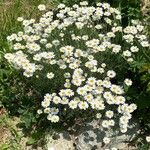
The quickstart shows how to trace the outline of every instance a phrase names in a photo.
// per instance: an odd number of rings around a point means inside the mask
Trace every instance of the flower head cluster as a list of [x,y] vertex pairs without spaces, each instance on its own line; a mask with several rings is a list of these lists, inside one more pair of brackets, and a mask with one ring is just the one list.
[[[101,124],[104,129],[112,128],[116,125],[120,125],[120,131],[124,134],[127,130],[129,121],[132,117],[131,113],[136,109],[136,104],[127,104],[123,87],[120,83],[115,83],[111,81],[116,78],[117,74],[115,66],[110,67],[111,61],[111,57],[115,56],[126,60],[130,62],[134,61],[134,55],[141,50],[137,47],[136,42],[143,48],[147,48],[149,44],[145,36],[142,32],[143,30],[143,26],[139,24],[134,24],[123,29],[120,25],[121,14],[119,10],[113,8],[107,3],[97,3],[97,7],[89,6],[87,2],[81,2],[80,5],[75,4],[71,7],[67,7],[63,4],[59,4],[55,11],[48,11],[36,22],[34,19],[26,20],[20,17],[18,21],[22,22],[25,31],[10,35],[7,39],[12,45],[14,52],[5,54],[5,57],[15,68],[23,71],[23,75],[27,77],[31,77],[35,75],[42,74],[47,78],[48,82],[51,80],[63,80],[64,88],[58,89],[53,88],[53,85],[49,85],[56,92],[45,94],[43,101],[41,102],[42,110],[38,110],[38,114],[43,113],[47,114],[47,119],[53,122],[58,122],[61,118],[61,113],[62,109],[68,109],[76,111],[77,109],[83,111],[89,111],[93,110],[97,112],[97,118],[102,119]],[[129,86],[133,85],[131,79],[125,79],[124,83]],[[125,47],[119,44],[120,42],[116,42],[119,36],[121,40],[121,43],[128,45]],[[43,5],[39,5],[38,9],[42,11],[47,8]],[[109,143],[110,139],[106,137],[102,140],[106,143]],[[61,78],[55,78],[59,73]],[[58,85],[57,87],[62,87],[62,85]]]

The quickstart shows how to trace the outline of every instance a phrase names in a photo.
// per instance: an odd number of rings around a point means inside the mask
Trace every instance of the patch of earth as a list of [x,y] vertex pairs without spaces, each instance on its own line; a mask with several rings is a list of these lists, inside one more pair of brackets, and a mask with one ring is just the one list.
[[10,138],[11,134],[9,130],[8,129],[8,128],[1,126],[0,127],[0,145],[4,144],[5,142],[8,138],[9,136]]

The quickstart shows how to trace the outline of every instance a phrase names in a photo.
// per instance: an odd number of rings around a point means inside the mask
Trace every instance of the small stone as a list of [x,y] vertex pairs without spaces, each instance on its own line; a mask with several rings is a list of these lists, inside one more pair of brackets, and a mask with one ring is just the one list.
[[51,148],[53,148],[53,150],[75,150],[74,144],[72,139],[71,141],[71,138],[68,132],[61,132],[63,133],[58,133],[60,134],[56,135],[58,137],[54,139],[50,136],[52,135],[47,135],[47,142],[48,140],[47,144],[48,150]]

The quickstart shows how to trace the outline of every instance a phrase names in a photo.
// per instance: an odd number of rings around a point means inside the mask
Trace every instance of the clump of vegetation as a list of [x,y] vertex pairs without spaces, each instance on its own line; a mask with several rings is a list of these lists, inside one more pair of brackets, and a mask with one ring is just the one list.
[[[19,31],[16,35],[15,33],[7,37],[11,48],[14,52],[5,54],[5,57],[13,67],[21,72],[23,80],[26,80],[30,84],[37,95],[36,97],[31,93],[34,100],[36,98],[37,104],[33,102],[34,111],[39,108],[41,102],[42,109],[37,110],[39,115],[43,113],[44,119],[46,114],[47,119],[52,123],[61,122],[67,122],[67,120],[75,120],[75,118],[86,118],[90,116],[89,120],[95,117],[101,120],[102,127],[104,131],[111,128],[115,130],[117,128],[120,132],[125,133],[129,127],[128,123],[132,117],[131,113],[138,108],[135,104],[125,101],[129,98],[125,95],[132,84],[132,80],[128,78],[128,72],[129,68],[136,64],[136,60],[148,49],[149,45],[147,38],[143,33],[144,26],[138,21],[133,20],[131,26],[122,27],[121,22],[121,13],[118,9],[113,8],[107,3],[97,3],[95,7],[88,6],[88,2],[84,1],[79,5],[75,4],[71,7],[68,7],[63,4],[59,4],[57,8],[53,11],[48,11],[40,18],[27,20],[20,16],[17,20],[23,24],[23,31]],[[105,135],[103,141],[107,145],[110,140],[110,135]],[[46,6],[42,4],[37,7],[41,11],[46,11]]]
[[[132,108],[133,105],[135,110],[137,104],[137,109],[130,115],[126,115],[130,118],[132,116],[137,118],[140,124],[141,132],[139,135],[142,140],[135,140],[141,149],[148,149],[149,145],[145,143],[149,141],[150,119],[145,114],[150,114],[150,104],[149,100],[150,94],[150,76],[149,72],[150,68],[150,53],[148,40],[145,35],[149,35],[148,21],[149,21],[147,6],[148,3],[143,3],[143,7],[141,12],[141,1],[137,0],[130,1],[116,0],[111,1],[103,0],[104,3],[98,3],[99,6],[96,5],[99,0],[88,0],[89,5],[85,2],[81,2],[81,5],[76,5],[81,1],[59,0],[55,1],[39,0],[28,1],[18,0],[8,2],[4,0],[0,5],[0,25],[0,49],[1,47],[0,58],[1,65],[0,72],[0,79],[1,85],[0,90],[1,106],[5,106],[11,115],[19,116],[22,121],[21,126],[31,131],[34,130],[33,137],[30,143],[35,143],[38,139],[36,135],[41,135],[43,129],[50,126],[60,129],[60,124],[66,123],[70,126],[75,122],[75,118],[79,118],[83,121],[95,118],[101,118],[101,122],[103,122],[110,127],[108,124],[113,122],[113,120],[121,125],[119,121],[120,116],[115,108],[116,106],[120,109]],[[123,93],[119,95],[111,90],[112,85],[121,89]],[[103,104],[93,103],[89,97],[93,97],[94,101],[98,97]],[[106,96],[113,96],[114,104],[109,104]],[[119,97],[126,102],[118,104],[115,100]],[[62,2],[53,12],[50,8]],[[41,18],[38,9],[44,12]],[[61,122],[54,125],[50,123],[58,121]],[[84,89],[93,87],[90,92]],[[3,55],[11,62],[9,65]],[[110,87],[105,87],[104,83],[110,85]],[[110,6],[118,7],[118,10],[111,7]],[[91,14],[89,17],[86,11]],[[114,74],[114,78],[109,76]],[[34,20],[28,18],[34,17]],[[97,90],[102,93],[96,93]],[[40,129],[39,133],[35,132]],[[124,127],[124,132],[127,130]],[[107,94],[104,98],[105,92]],[[138,21],[140,18],[141,22]],[[8,55],[4,54],[11,53]]]

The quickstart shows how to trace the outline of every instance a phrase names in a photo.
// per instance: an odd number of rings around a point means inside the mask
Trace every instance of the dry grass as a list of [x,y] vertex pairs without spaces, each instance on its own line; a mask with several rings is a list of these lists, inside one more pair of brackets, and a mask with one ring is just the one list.
[[150,14],[150,0],[143,0],[142,4],[142,8],[141,8],[143,15],[148,15],[149,12]]
[[[5,143],[5,142],[10,135],[10,133],[8,128],[4,122],[3,124],[0,120],[0,145],[4,143]],[[6,110],[2,108],[1,108],[0,111],[0,118],[2,121],[4,114],[5,116]]]
[[149,38],[150,36],[150,25],[149,27],[150,23],[150,0],[143,0],[142,3],[141,10],[144,17],[145,22],[146,26],[146,33]]

